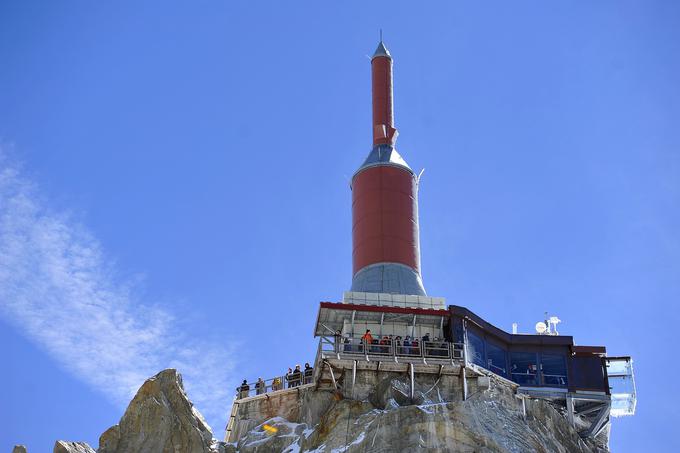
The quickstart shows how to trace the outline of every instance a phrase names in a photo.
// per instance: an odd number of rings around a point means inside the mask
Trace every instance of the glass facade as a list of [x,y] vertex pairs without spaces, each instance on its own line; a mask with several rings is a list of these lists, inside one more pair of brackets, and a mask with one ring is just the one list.
[[484,342],[481,338],[471,331],[467,331],[467,337],[468,341],[467,343],[468,361],[475,364],[483,367],[487,367],[485,360],[485,346]]
[[567,386],[567,375],[566,356],[555,354],[541,354],[541,368],[543,380],[543,385],[548,386],[563,387]]
[[539,384],[538,380],[537,353],[519,352],[511,352],[511,379],[515,382],[521,385],[536,386]]
[[510,351],[495,338],[482,334],[476,329],[466,329],[466,336],[467,340],[466,345],[468,362],[482,367],[498,375],[511,380],[522,386],[536,387],[540,386],[564,388],[568,386],[568,364],[566,350],[563,354],[557,347],[551,347],[552,352],[542,352],[544,348],[539,345],[535,345],[536,352],[520,351]]
[[622,357],[618,358],[607,358],[607,372],[609,384],[611,392],[611,415],[615,417],[621,416],[632,415],[635,413],[636,403],[636,392],[632,360],[630,357]]
[[507,354],[505,350],[498,346],[492,343],[487,343],[487,363],[486,368],[495,373],[499,375],[507,378]]

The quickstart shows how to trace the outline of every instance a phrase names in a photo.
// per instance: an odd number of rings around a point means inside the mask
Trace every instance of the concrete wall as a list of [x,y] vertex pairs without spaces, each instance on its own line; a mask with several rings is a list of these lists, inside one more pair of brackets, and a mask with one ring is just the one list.
[[315,384],[310,384],[294,388],[249,398],[234,403],[236,412],[231,434],[226,441],[233,442],[240,438],[253,428],[277,416],[294,423],[306,423],[310,425],[316,424],[333,400],[333,393],[329,391],[314,390]]

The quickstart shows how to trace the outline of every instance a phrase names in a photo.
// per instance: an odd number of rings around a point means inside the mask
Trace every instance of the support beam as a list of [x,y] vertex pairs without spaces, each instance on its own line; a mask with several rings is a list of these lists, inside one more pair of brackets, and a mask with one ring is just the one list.
[[354,386],[356,381],[356,377],[357,361],[355,360],[353,361],[352,378],[352,393],[353,395]]
[[352,311],[351,320],[351,335],[353,339],[355,335],[355,320],[356,310],[354,310]]
[[414,398],[415,383],[414,374],[414,368],[412,363],[409,364],[410,380],[410,397],[412,401]]
[[572,427],[576,426],[575,425],[574,414],[574,402],[573,398],[569,395],[567,395],[566,402],[566,406],[567,410],[568,420]]
[[576,413],[581,416],[588,415],[598,411],[602,408],[603,403],[598,401],[594,403],[588,404],[580,408],[576,408]]
[[593,421],[590,427],[586,430],[579,434],[585,438],[594,436],[602,427],[609,418],[610,410],[610,403],[606,403],[602,408]]
[[465,401],[467,400],[468,389],[467,388],[467,381],[466,377],[465,366],[461,366],[460,371],[460,376],[462,380],[462,400]]
[[338,388],[337,382],[331,365],[329,363],[328,365],[331,377],[335,390],[339,389]]
[[381,313],[380,326],[380,337],[384,336],[383,335],[383,328],[385,312]]

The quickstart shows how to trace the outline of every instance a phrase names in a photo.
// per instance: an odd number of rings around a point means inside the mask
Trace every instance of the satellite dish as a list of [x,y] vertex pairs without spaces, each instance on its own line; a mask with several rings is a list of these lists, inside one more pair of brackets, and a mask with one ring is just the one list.
[[547,327],[545,323],[541,321],[540,321],[536,323],[535,328],[535,329],[538,334],[544,334],[547,329]]

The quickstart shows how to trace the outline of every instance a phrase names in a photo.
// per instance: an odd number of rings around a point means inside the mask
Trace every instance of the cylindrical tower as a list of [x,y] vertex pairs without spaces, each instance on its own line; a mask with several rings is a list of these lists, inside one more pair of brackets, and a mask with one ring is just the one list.
[[353,274],[352,291],[425,295],[420,272],[419,232],[418,221],[418,178],[397,152],[394,146],[398,134],[394,126],[392,86],[392,59],[382,40],[372,58],[373,148],[368,157],[352,178],[353,250]]

